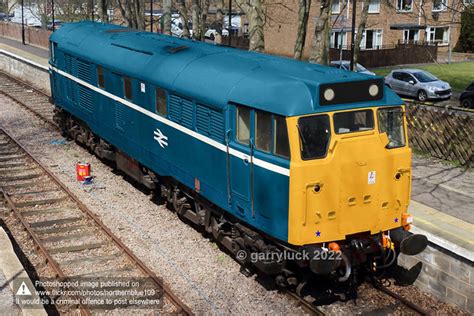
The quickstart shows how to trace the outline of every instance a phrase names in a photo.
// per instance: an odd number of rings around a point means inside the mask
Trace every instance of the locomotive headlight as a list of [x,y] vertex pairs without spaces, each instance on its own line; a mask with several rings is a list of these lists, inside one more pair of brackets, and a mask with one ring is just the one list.
[[369,90],[369,94],[373,97],[377,96],[379,92],[379,88],[376,84],[372,84],[371,86],[370,84]]
[[334,99],[335,95],[334,90],[330,88],[329,88],[324,91],[324,98],[328,101],[332,101]]

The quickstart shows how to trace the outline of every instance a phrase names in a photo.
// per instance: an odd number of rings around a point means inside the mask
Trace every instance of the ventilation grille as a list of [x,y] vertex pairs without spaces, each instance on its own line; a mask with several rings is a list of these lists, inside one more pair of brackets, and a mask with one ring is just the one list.
[[181,98],[177,96],[173,95],[169,95],[169,117],[171,120],[179,123],[181,120]]
[[93,110],[93,97],[92,90],[89,90],[91,89],[80,86],[79,87],[79,104],[82,108],[88,112],[92,112]]
[[79,60],[77,60],[77,66],[78,78],[88,83],[91,83],[92,81],[92,73],[90,64],[86,62]]
[[116,128],[122,131],[124,131],[124,130],[126,123],[126,110],[124,105],[116,101],[115,104],[115,112],[116,124]]
[[193,104],[192,100],[182,99],[182,109],[181,124],[186,127],[190,129],[194,128],[193,127]]
[[223,141],[225,132],[224,131],[224,115],[220,112],[203,105],[197,103],[196,112],[196,127],[198,132],[211,138],[218,141]]
[[70,74],[74,76],[77,76],[77,62],[76,58],[71,56],[67,54],[65,54],[65,71]]

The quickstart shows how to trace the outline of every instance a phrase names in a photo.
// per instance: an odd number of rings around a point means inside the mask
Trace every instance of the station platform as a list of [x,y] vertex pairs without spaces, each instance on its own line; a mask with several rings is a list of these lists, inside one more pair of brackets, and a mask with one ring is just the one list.
[[3,49],[7,51],[40,64],[47,67],[48,65],[49,51],[43,48],[38,47],[30,45],[22,45],[21,41],[17,41],[12,39],[0,36],[0,50]]

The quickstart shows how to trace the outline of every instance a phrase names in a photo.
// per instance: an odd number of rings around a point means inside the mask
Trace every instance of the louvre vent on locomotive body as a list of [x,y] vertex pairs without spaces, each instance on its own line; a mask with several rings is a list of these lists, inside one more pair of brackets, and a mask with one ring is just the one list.
[[50,37],[52,99],[56,107],[55,118],[65,134],[88,147],[100,157],[113,162],[126,174],[162,195],[179,215],[214,238],[249,271],[256,271],[275,276],[279,285],[286,286],[323,282],[334,284],[355,284],[364,276],[394,275],[409,284],[418,276],[420,265],[406,271],[396,265],[398,253],[412,255],[421,252],[428,244],[425,236],[409,234],[411,217],[407,212],[411,186],[411,151],[408,145],[403,101],[383,84],[383,79],[293,60],[161,35],[135,31],[118,26],[89,22],[65,24]]

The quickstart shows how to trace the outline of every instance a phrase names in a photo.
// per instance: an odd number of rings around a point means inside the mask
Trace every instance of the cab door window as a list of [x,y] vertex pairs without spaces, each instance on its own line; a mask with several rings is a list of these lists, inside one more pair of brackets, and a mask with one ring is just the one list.
[[285,117],[274,115],[274,154],[285,158],[289,158],[290,156],[289,144],[287,128]]
[[250,134],[250,116],[251,112],[250,109],[241,106],[237,106],[236,109],[236,141],[242,144],[247,145],[249,144]]

